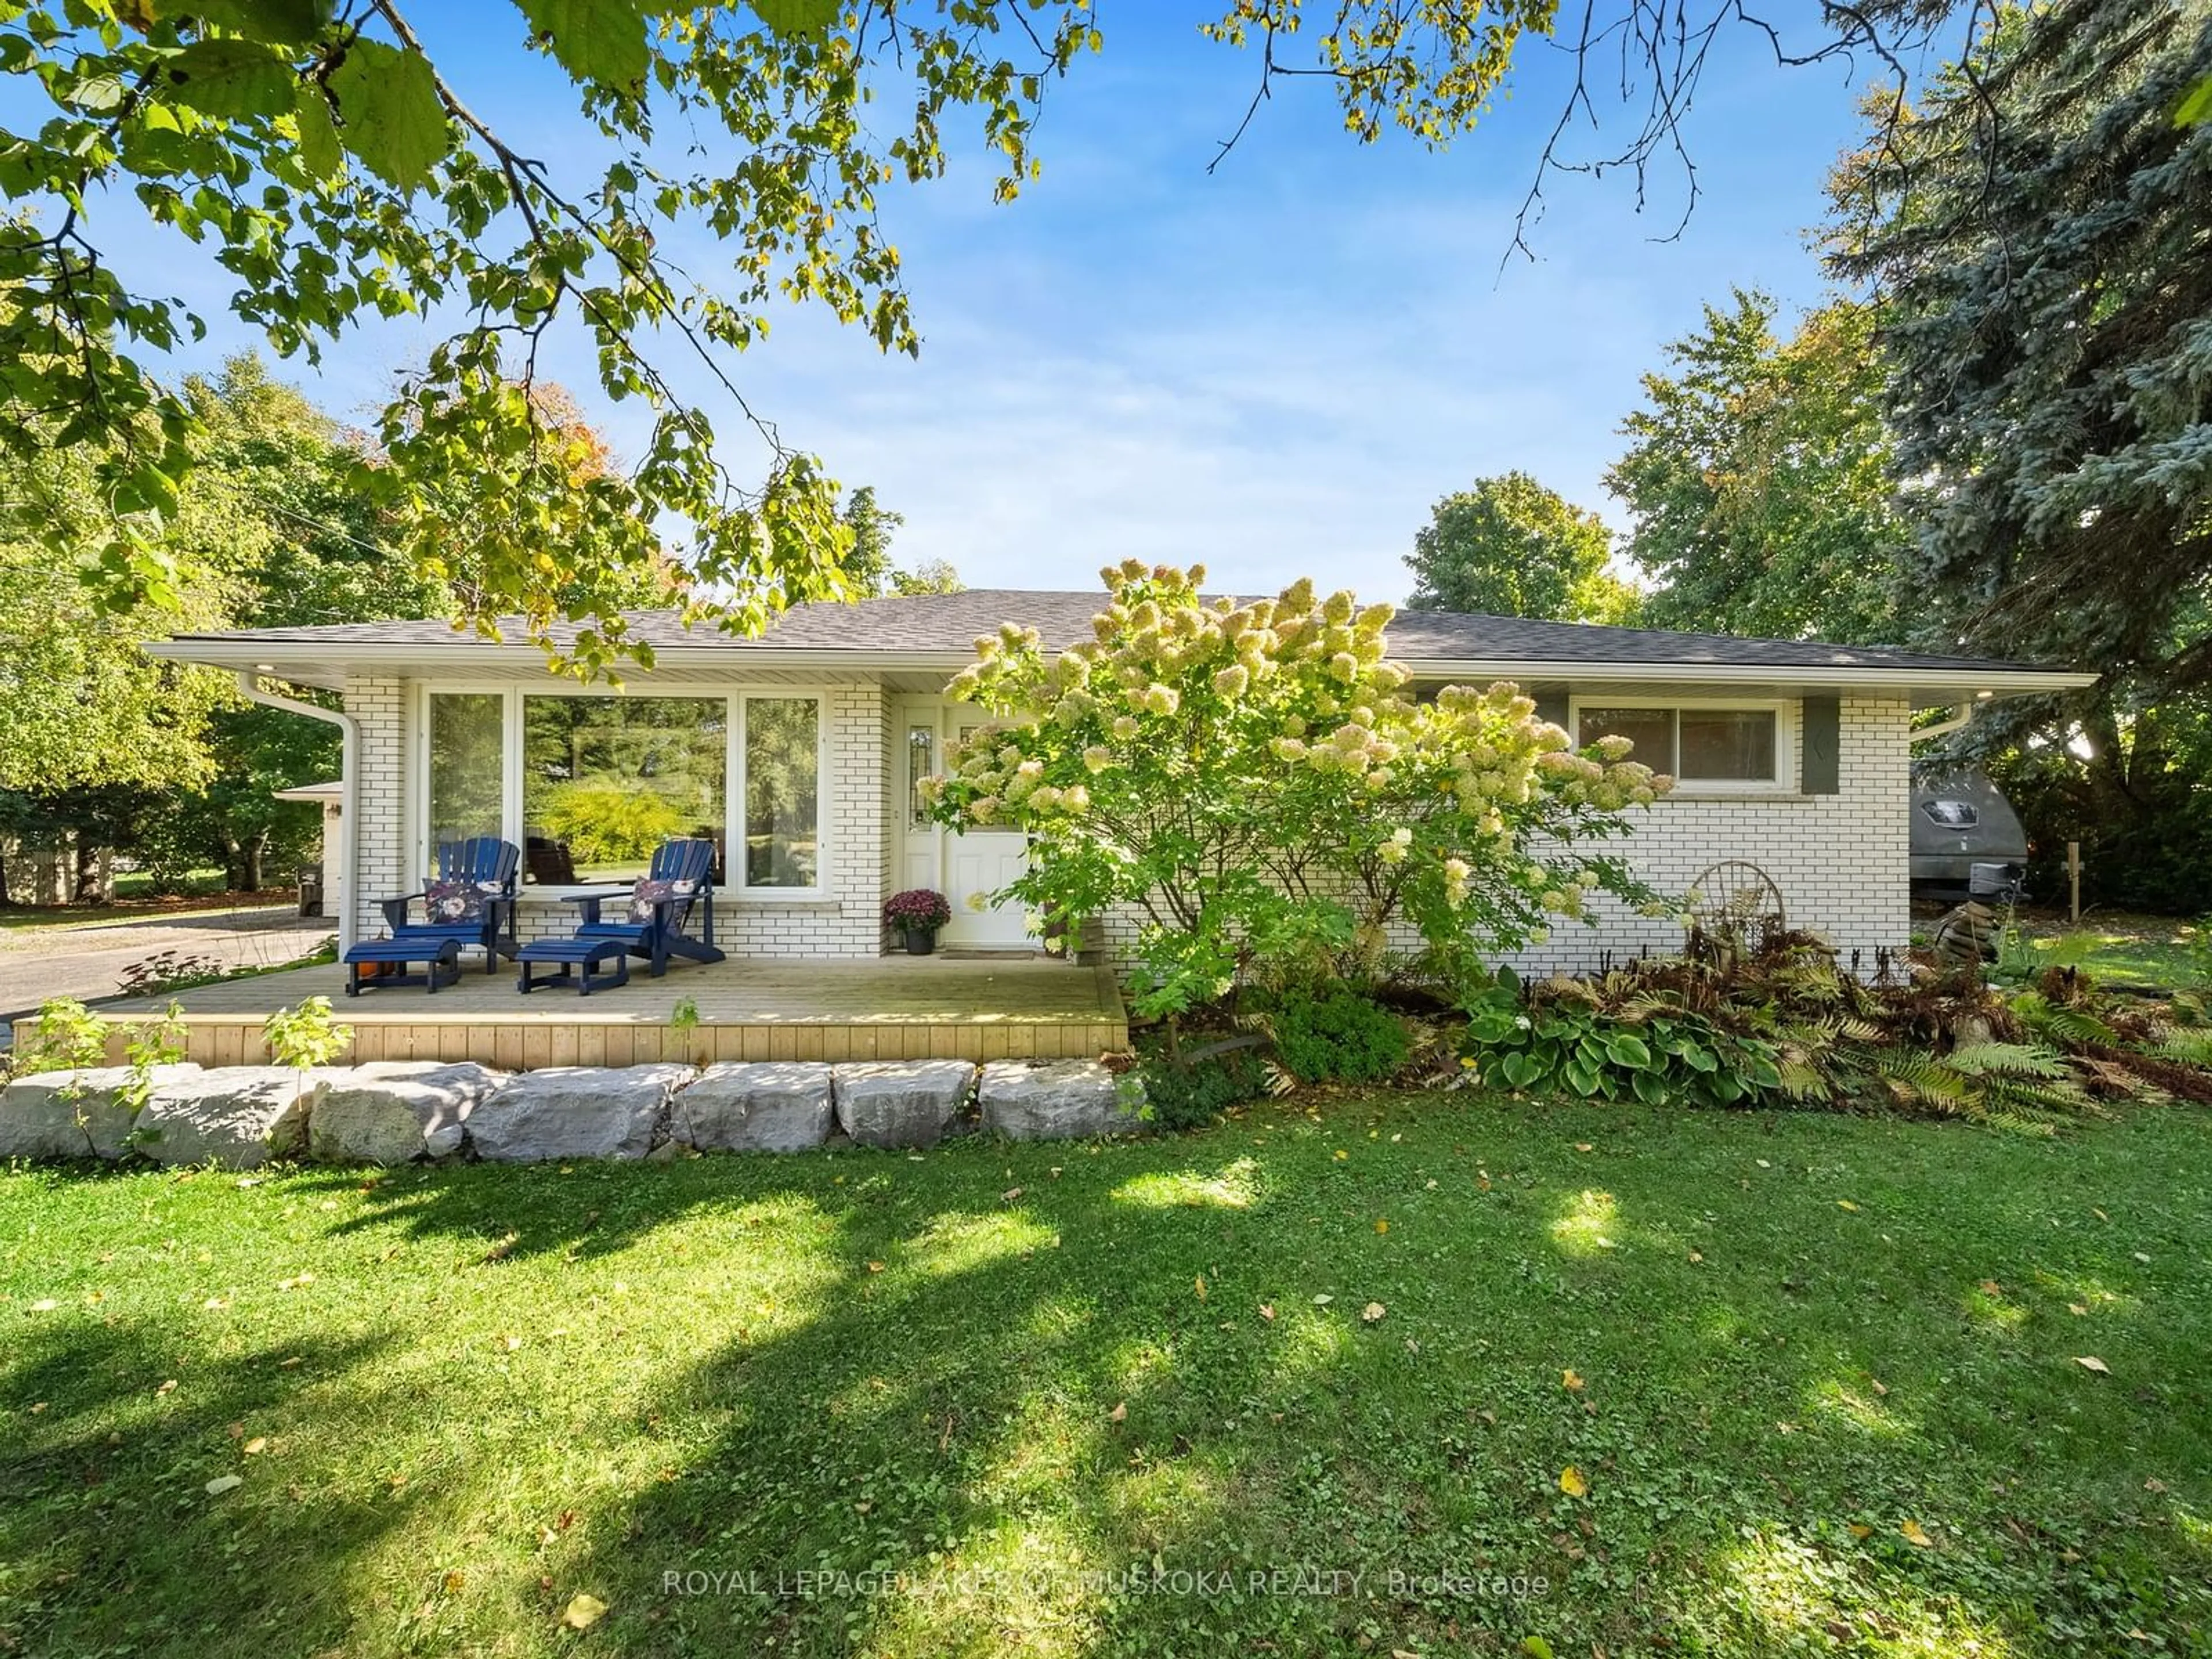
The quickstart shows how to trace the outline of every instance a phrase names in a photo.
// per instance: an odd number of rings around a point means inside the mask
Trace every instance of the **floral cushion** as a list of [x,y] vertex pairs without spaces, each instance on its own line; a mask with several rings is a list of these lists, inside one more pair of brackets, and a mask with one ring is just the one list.
[[687,900],[696,891],[697,883],[691,880],[641,879],[635,883],[629,905],[629,919],[633,924],[648,924],[653,921],[659,906],[672,900]]
[[483,914],[486,896],[485,884],[462,879],[449,879],[432,882],[425,891],[425,907],[429,921],[437,924],[458,924],[478,921]]

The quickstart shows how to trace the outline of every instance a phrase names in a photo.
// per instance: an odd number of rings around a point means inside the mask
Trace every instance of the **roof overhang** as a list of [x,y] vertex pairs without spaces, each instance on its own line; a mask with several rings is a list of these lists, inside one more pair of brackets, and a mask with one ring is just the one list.
[[[1689,685],[1792,695],[1832,692],[1906,697],[1923,706],[2051,694],[2087,688],[2100,678],[2095,674],[1995,665],[1956,668],[1860,665],[1399,658],[1418,680],[1486,684],[1503,679],[1523,684],[1603,685],[1621,688]],[[410,678],[548,680],[556,678],[541,647],[532,642],[465,639],[443,643],[349,641],[342,647],[270,639],[185,638],[148,644],[148,654],[164,659],[255,672],[298,685],[341,690],[350,674],[368,673]],[[938,673],[948,678],[975,659],[968,650],[900,652],[702,644],[659,647],[653,671],[629,666],[623,677],[633,683],[661,673],[742,678],[754,672],[882,675]]]

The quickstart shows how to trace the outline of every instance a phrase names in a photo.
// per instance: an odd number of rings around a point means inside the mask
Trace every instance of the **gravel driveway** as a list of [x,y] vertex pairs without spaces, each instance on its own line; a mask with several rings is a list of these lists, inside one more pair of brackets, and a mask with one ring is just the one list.
[[7,1042],[5,1020],[33,1012],[50,997],[71,996],[86,1001],[117,994],[120,976],[131,966],[162,951],[215,958],[229,967],[270,967],[304,956],[336,929],[332,919],[301,919],[290,904],[190,912],[86,925],[0,928],[0,1047]]

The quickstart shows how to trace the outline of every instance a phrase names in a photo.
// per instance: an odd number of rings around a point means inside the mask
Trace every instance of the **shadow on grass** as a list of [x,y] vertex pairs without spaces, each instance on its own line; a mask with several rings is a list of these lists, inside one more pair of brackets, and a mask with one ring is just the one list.
[[[0,1407],[76,1389],[66,1440],[23,1455],[32,1514],[0,1520],[0,1553],[20,1560],[10,1629],[187,1651],[423,1650],[845,1653],[1509,1651],[1533,1634],[1564,1650],[2116,1650],[2132,1626],[2183,1652],[2204,1629],[2205,1422],[2212,1306],[2186,1274],[2156,1279],[2134,1254],[2182,1261],[2208,1207],[2202,1183],[2164,1173],[2196,1139],[2086,1144],[2075,1156],[1950,1130],[1595,1112],[1523,1113],[1431,1103],[1261,1116],[1200,1137],[1097,1148],[963,1145],[917,1161],[879,1154],[283,1176],[289,1212],[362,1281],[352,1335],[309,1359],[329,1403],[295,1400],[295,1437],[345,1416],[394,1434],[284,1504],[224,1511],[198,1494],[220,1467],[227,1423],[270,1411],[269,1346],[204,1366],[188,1431],[149,1425],[139,1499],[104,1511],[64,1492],[141,1390],[188,1363],[166,1326],[83,1327],[0,1367]],[[442,1471],[434,1498],[379,1492],[382,1459]],[[88,1580],[145,1593],[179,1622],[133,1625]],[[2080,1220],[2135,1184],[2147,1194],[2126,1236]],[[236,1620],[223,1641],[200,1638],[210,1599],[195,1571],[217,1578]],[[581,1639],[558,1626],[580,1592],[609,1607]],[[275,1551],[283,1571],[231,1575],[226,1550]],[[2102,1323],[2066,1304],[2091,1284],[2112,1297]],[[2115,1372],[2100,1379],[2071,1363],[2094,1340]],[[269,1620],[298,1638],[258,1647],[242,1634]]]
[[11,1644],[30,1653],[74,1650],[52,1626],[58,1620],[106,1629],[129,1647],[183,1651],[213,1646],[243,1624],[273,1645],[294,1633],[346,1558],[408,1517],[404,1505],[228,1488],[210,1493],[207,1486],[250,1471],[245,1426],[308,1390],[357,1390],[387,1346],[377,1337],[314,1340],[210,1357],[167,1328],[137,1322],[102,1323],[71,1310],[22,1331],[0,1377],[0,1577]]

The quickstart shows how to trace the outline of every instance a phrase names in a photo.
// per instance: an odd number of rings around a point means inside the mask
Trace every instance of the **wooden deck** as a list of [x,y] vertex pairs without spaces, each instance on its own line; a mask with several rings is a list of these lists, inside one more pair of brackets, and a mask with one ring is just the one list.
[[[178,994],[188,1033],[187,1058],[208,1066],[265,1063],[261,1024],[272,1012],[322,994],[356,1036],[348,1060],[472,1060],[507,1070],[573,1065],[618,1066],[665,1060],[1064,1058],[1091,1056],[1127,1047],[1127,1019],[1110,971],[1045,958],[898,957],[848,963],[753,960],[674,966],[659,981],[635,968],[629,984],[584,997],[554,987],[519,994],[512,965],[490,976],[465,966],[459,982],[430,995],[416,986],[343,994],[343,969],[323,965],[234,981]],[[109,1003],[100,1011],[118,1024],[161,1014],[167,998]],[[696,1024],[686,1029],[675,1024],[678,1006],[687,1000],[696,1008]],[[18,1043],[31,1036],[31,1022],[17,1022]]]

